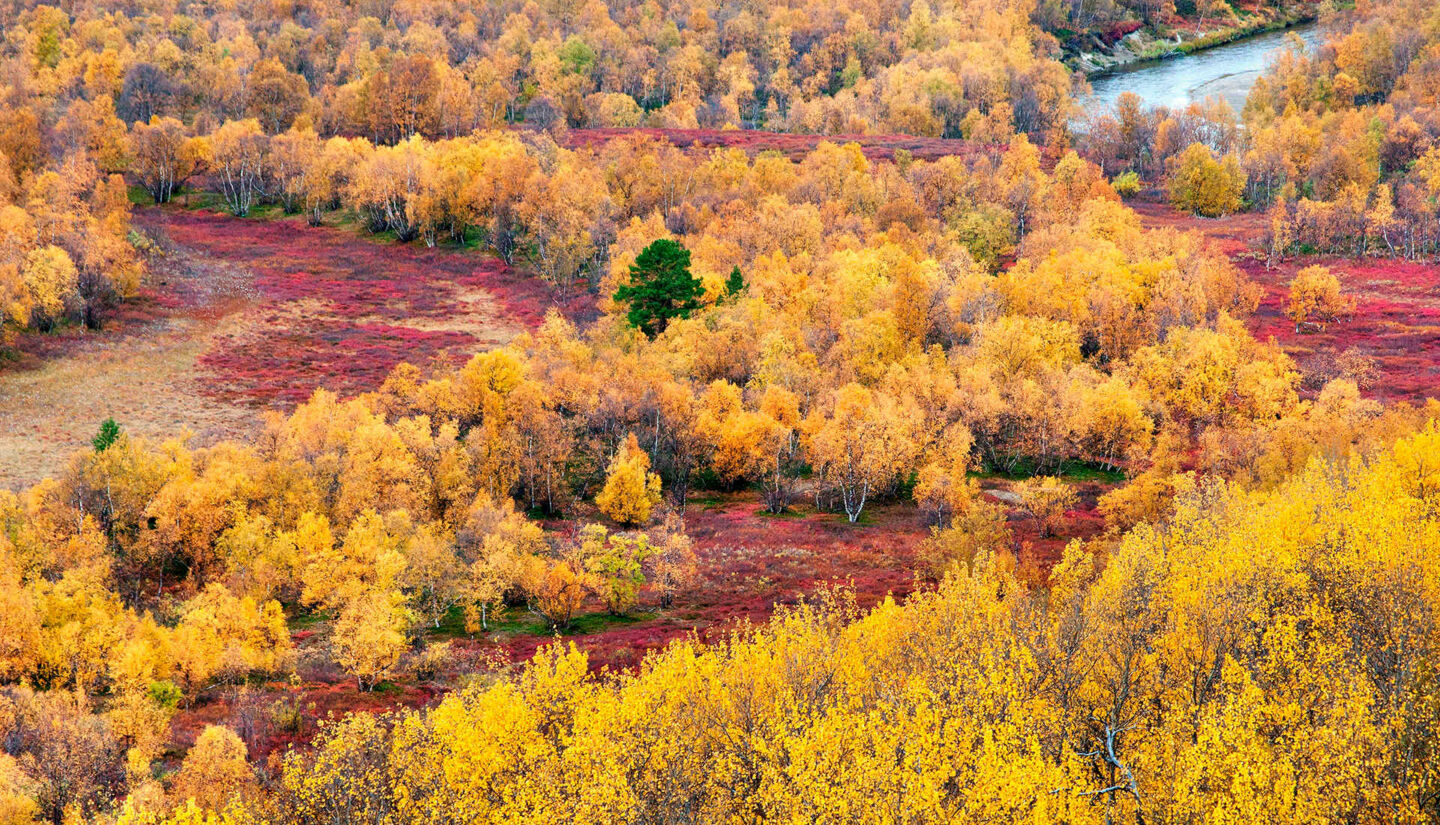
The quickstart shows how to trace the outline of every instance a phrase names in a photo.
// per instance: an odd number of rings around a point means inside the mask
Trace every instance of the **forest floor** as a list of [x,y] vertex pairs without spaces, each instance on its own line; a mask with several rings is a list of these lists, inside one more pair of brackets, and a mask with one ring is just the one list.
[[[628,616],[611,616],[591,600],[561,633],[519,608],[492,618],[488,631],[467,634],[458,608],[422,635],[426,644],[451,644],[443,670],[423,678],[408,675],[364,693],[336,667],[328,647],[330,617],[322,613],[297,616],[290,625],[298,656],[295,681],[216,690],[181,711],[172,724],[172,753],[183,754],[206,724],[227,724],[243,733],[254,759],[310,740],[319,721],[340,713],[426,706],[474,679],[484,680],[530,658],[543,644],[572,643],[586,652],[592,670],[612,672],[635,669],[647,654],[685,637],[713,643],[836,585],[848,589],[861,609],[934,586],[917,575],[916,552],[930,530],[912,504],[868,505],[858,523],[850,524],[842,514],[815,511],[802,501],[779,517],[765,512],[756,493],[698,491],[690,498],[684,517],[698,560],[698,578],[663,609],[648,593]],[[1031,520],[1013,512],[1010,523],[1019,551],[1019,575],[1039,581],[1069,540],[1098,536],[1103,525],[1094,508],[1097,495],[1115,486],[1104,479],[1074,479],[1082,498],[1056,535],[1040,538]],[[1006,501],[1011,480],[991,476],[980,480],[994,500]],[[277,706],[291,711],[298,724],[284,728],[275,723]],[[575,530],[583,518],[546,525],[554,533]]]
[[[243,220],[207,211],[149,207],[135,210],[134,225],[155,240],[164,253],[153,258],[138,297],[119,306],[98,332],[75,328],[20,339],[20,359],[0,367],[0,488],[20,488],[57,472],[109,416],[137,436],[160,440],[189,434],[198,445],[251,432],[260,424],[260,409],[288,409],[322,386],[346,395],[375,388],[401,360],[424,365],[439,357],[456,361],[503,343],[524,329],[537,327],[549,307],[557,303],[547,287],[489,255],[452,248],[429,249],[365,238],[345,227],[309,227],[299,218]],[[567,312],[584,314],[584,300],[578,296],[562,306]]]
[[[1305,389],[1311,393],[1339,371],[1338,361],[1358,361],[1366,367],[1361,387],[1367,396],[1381,400],[1420,403],[1431,397],[1440,397],[1440,266],[1386,257],[1295,256],[1269,266],[1259,246],[1268,231],[1268,217],[1262,213],[1245,213],[1218,219],[1200,218],[1179,212],[1163,202],[1149,199],[1130,203],[1147,227],[1200,231],[1226,253],[1238,267],[1265,290],[1259,309],[1249,322],[1252,332],[1261,340],[1274,339],[1293,358],[1306,377]],[[1285,313],[1290,281],[1301,268],[1317,264],[1328,266],[1338,277],[1345,293],[1357,299],[1354,314],[1320,329],[1297,330]]]

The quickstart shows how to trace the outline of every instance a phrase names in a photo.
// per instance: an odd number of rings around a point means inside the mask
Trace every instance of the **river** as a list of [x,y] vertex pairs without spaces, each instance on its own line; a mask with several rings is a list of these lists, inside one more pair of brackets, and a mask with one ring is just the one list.
[[1312,50],[1324,40],[1324,31],[1318,23],[1307,23],[1282,31],[1269,32],[1190,54],[1142,63],[1092,80],[1092,94],[1080,100],[1086,112],[1111,107],[1123,92],[1137,93],[1148,104],[1180,108],[1191,102],[1217,96],[1226,100],[1238,115],[1242,111],[1250,89],[1267,65],[1271,55],[1283,47],[1287,36],[1292,33],[1299,35]]

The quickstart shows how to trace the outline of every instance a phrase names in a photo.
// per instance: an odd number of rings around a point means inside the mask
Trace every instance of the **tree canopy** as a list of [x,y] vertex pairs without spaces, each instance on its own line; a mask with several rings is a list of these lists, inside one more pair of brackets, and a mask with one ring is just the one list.
[[615,291],[615,301],[628,304],[627,317],[630,324],[652,338],[664,331],[672,319],[688,317],[701,307],[702,283],[690,271],[690,251],[674,240],[662,238],[651,243],[641,251],[629,268],[629,280]]

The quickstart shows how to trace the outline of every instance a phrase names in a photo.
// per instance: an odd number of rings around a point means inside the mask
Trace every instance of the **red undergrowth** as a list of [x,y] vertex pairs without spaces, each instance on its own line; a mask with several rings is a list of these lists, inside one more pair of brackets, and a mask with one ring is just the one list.
[[[250,271],[253,304],[245,325],[221,337],[199,362],[215,376],[208,390],[219,397],[285,408],[308,398],[316,388],[325,387],[343,395],[372,389],[401,361],[423,365],[439,358],[459,362],[476,352],[502,343],[519,330],[537,328],[549,308],[558,307],[572,316],[586,313],[583,295],[560,301],[543,282],[481,252],[383,242],[331,227],[308,227],[299,219],[239,219],[212,212],[146,208],[137,215],[137,223],[194,252]],[[162,293],[157,301],[183,300]]]

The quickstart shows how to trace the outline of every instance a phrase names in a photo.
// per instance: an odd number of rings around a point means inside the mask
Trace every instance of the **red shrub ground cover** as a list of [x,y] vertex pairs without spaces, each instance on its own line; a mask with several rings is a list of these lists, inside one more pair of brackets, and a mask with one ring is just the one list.
[[[699,560],[699,584],[677,596],[674,605],[662,611],[654,604],[642,604],[639,609],[646,619],[570,638],[588,652],[593,667],[618,669],[636,666],[647,652],[692,633],[704,640],[713,640],[748,622],[764,622],[778,605],[794,604],[828,585],[852,586],[860,606],[871,606],[890,594],[903,597],[915,588],[913,551],[929,531],[920,524],[914,507],[895,505],[866,508],[866,523],[851,525],[841,515],[822,513],[776,517],[765,514],[756,496],[736,493],[706,505],[694,504],[686,510],[685,521]],[[553,638],[541,635],[520,635],[475,643],[481,646],[500,645],[514,661],[524,660]]]
[[[738,493],[687,508],[685,522],[699,558],[699,584],[676,598],[673,606],[661,612],[656,604],[642,604],[638,610],[649,618],[569,638],[588,652],[593,668],[623,669],[637,665],[646,652],[693,633],[701,640],[714,640],[747,623],[763,623],[779,605],[793,605],[832,584],[849,587],[861,608],[872,606],[888,595],[902,597],[925,585],[916,575],[915,550],[930,533],[913,505],[898,503],[868,506],[862,524],[850,524],[840,514],[811,512],[777,517],[766,514],[754,494]],[[1093,538],[1103,532],[1103,520],[1095,509],[1095,501],[1109,486],[1089,481],[1080,485],[1080,507],[1067,513],[1064,528],[1056,535],[1040,537],[1033,521],[1013,513],[1010,524],[1019,556],[1020,575],[1040,582],[1071,540]],[[546,635],[518,635],[475,642],[480,646],[499,644],[513,661],[523,661],[554,638]]]
[[1077,509],[1066,511],[1064,527],[1048,536],[1041,536],[1035,521],[1012,508],[1009,524],[1017,551],[1018,574],[1020,578],[1037,586],[1044,585],[1048,580],[1049,571],[1062,558],[1065,547],[1074,539],[1089,540],[1104,534],[1104,519],[1095,506],[1098,489],[1091,493],[1085,491],[1093,485],[1081,485],[1081,503]]
[[1142,28],[1142,22],[1137,20],[1128,20],[1126,21],[1118,21],[1105,25],[1100,32],[1101,39],[1108,45],[1113,45],[1122,38]]
[[113,417],[132,434],[159,441],[189,431],[200,445],[222,438],[244,438],[257,423],[254,407],[289,408],[322,386],[347,394],[372,389],[402,360],[425,366],[437,358],[458,362],[538,325],[551,306],[579,318],[593,313],[592,299],[581,293],[559,300],[540,279],[514,270],[484,252],[387,243],[338,227],[308,227],[299,219],[239,219],[220,214],[151,207],[135,211],[135,227],[155,237],[168,253],[153,259],[138,296],[109,310],[99,332],[71,326],[51,334],[21,336],[18,360],[0,359],[0,488],[26,486],[58,471],[74,450],[83,448],[104,418]]
[[[1365,389],[1368,395],[1384,400],[1417,402],[1440,395],[1440,267],[1395,259],[1323,259],[1287,260],[1271,271],[1255,260],[1242,267],[1267,289],[1253,326],[1258,337],[1274,337],[1304,366],[1323,364],[1325,360],[1352,349],[1374,360],[1378,373]],[[1346,292],[1356,299],[1354,316],[1331,324],[1322,330],[1297,333],[1293,323],[1284,313],[1288,297],[1288,283],[1299,269],[1314,263],[1326,264],[1339,276]]]
[[[1162,203],[1146,202],[1133,204],[1147,226],[1200,231],[1215,242],[1250,277],[1265,289],[1264,297],[1249,326],[1259,339],[1276,339],[1304,370],[1323,370],[1325,364],[1349,350],[1374,360],[1375,377],[1363,388],[1368,396],[1383,400],[1417,402],[1440,395],[1440,265],[1377,257],[1341,258],[1330,256],[1309,256],[1286,259],[1272,268],[1255,252],[1268,229],[1266,215],[1249,213],[1220,219],[1205,219],[1182,214]],[[1327,265],[1339,278],[1345,292],[1357,300],[1353,317],[1335,322],[1322,331],[1298,331],[1285,313],[1290,282],[1301,268],[1316,264]]]
[[585,312],[582,296],[560,303],[543,283],[479,252],[382,242],[330,227],[308,227],[299,219],[247,220],[210,212],[147,208],[137,214],[137,224],[188,249],[252,272],[254,304],[247,323],[219,339],[200,361],[215,377],[208,390],[220,397],[283,407],[302,401],[320,386],[344,394],[373,389],[396,364],[406,361],[423,365],[439,357],[458,361],[507,340],[520,330],[537,328],[548,308],[557,306],[573,315]]

